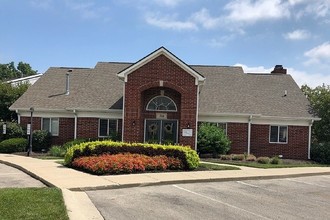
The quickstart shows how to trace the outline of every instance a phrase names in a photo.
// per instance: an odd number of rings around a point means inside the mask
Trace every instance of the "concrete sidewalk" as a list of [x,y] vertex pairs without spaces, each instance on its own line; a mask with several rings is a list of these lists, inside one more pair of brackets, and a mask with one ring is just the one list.
[[97,176],[77,171],[66,167],[58,163],[54,160],[43,160],[29,157],[4,154],[0,154],[0,162],[7,164],[20,169],[49,186],[54,186],[62,189],[67,207],[70,219],[103,219],[101,215],[90,201],[88,197],[83,191],[88,190],[106,189],[139,186],[143,186],[163,184],[186,183],[198,182],[221,181],[273,178],[295,177],[307,175],[315,175],[330,174],[330,167],[315,167],[293,168],[267,169],[262,169],[243,167],[239,170],[215,171],[200,171],[178,172],[153,173],[131,174],[125,175]]

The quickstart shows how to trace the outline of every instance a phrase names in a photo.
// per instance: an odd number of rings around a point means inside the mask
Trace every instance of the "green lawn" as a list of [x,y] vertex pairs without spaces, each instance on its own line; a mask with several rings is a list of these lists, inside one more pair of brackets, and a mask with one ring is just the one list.
[[67,213],[64,203],[61,190],[56,188],[5,188],[0,190],[0,219],[3,220],[45,220],[69,220]]
[[279,164],[263,164],[255,162],[240,161],[226,160],[222,160],[214,158],[203,158],[202,161],[209,162],[224,164],[228,164],[232,165],[243,166],[258,168],[268,169],[269,168],[284,168],[303,167],[323,167],[328,165],[319,164],[307,161],[284,160]]
[[196,169],[199,170],[240,170],[240,168],[231,166],[218,165],[214,164],[200,163],[198,168]]

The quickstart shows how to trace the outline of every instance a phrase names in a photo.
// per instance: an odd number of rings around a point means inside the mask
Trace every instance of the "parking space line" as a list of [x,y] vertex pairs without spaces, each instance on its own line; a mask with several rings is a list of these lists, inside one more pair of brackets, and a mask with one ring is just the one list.
[[241,184],[244,185],[256,188],[261,188],[261,187],[251,184],[241,181],[236,181],[236,182]]
[[323,176],[325,175],[321,176],[322,177],[330,179],[330,176]]
[[213,198],[207,196],[190,190],[176,185],[171,185],[176,188],[187,192],[204,198],[207,199],[211,200],[211,201],[219,203],[232,208],[245,212],[257,217],[264,219],[271,220],[270,218],[263,216],[258,214],[241,208],[230,204]]
[[286,180],[299,183],[305,184],[309,185],[316,186],[324,188],[327,188],[327,186],[320,185],[318,184],[310,183],[302,181],[292,179],[288,178],[284,179]]

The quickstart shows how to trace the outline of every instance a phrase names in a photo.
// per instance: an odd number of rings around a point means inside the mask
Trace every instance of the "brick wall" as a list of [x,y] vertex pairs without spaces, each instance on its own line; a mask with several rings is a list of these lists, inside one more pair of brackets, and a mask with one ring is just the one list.
[[[57,136],[52,136],[52,145],[60,145],[66,142],[74,139],[74,118],[59,118],[59,135]],[[33,130],[41,130],[41,128],[42,118],[38,117],[33,117],[33,127],[32,125]],[[20,122],[21,125],[25,128],[30,122],[30,117],[21,117]]]
[[[188,123],[193,130],[195,136],[195,130],[197,106],[197,87],[195,84],[195,78],[186,72],[166,57],[161,55],[128,75],[128,80],[125,85],[125,111],[124,124],[125,128],[124,137],[124,141],[137,142],[144,142],[144,118],[154,117],[155,113],[145,112],[145,106],[148,100],[156,93],[160,94],[160,90],[165,90],[165,96],[167,94],[179,105],[180,111],[176,114],[168,114],[168,117],[172,117],[179,120],[179,144],[188,145],[194,148],[195,144],[195,137],[181,137],[181,131]],[[160,86],[160,80],[163,80],[163,86]]]
[[269,143],[269,125],[251,125],[251,153],[257,156],[268,156],[283,155],[283,158],[298,159],[308,159],[308,140],[309,136],[308,133],[309,131],[308,126],[288,126],[288,143],[286,144]]
[[97,118],[78,118],[77,123],[77,138],[97,138],[98,136],[98,127],[99,119]]
[[231,141],[231,148],[229,153],[237,154],[241,154],[245,152],[247,152],[248,140],[248,124],[246,123],[227,123],[227,135]]

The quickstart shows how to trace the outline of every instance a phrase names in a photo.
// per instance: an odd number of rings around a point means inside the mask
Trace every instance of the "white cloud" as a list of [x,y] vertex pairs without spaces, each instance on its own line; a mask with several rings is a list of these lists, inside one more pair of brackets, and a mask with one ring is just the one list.
[[306,52],[303,54],[309,59],[304,63],[307,65],[315,64],[319,64],[330,65],[330,42],[326,42],[322,44],[317,46]]
[[284,34],[284,38],[290,40],[301,40],[308,39],[311,35],[309,31],[301,29],[297,29],[299,30],[295,30],[291,32]]
[[219,17],[211,17],[208,10],[204,8],[199,11],[195,13],[191,16],[191,19],[195,22],[201,25],[205,28],[207,29],[211,29],[216,27],[220,24],[221,20],[221,18]]
[[155,1],[157,4],[166,6],[173,7],[177,6],[181,1],[182,3],[182,0],[155,0]]
[[235,0],[237,1],[232,1],[226,5],[225,5],[224,9],[229,11],[229,15],[225,17],[230,20],[235,22],[254,23],[258,21],[265,20],[271,20],[284,18],[290,16],[290,12],[287,4],[283,4],[281,0]]
[[196,24],[188,20],[189,21],[179,21],[174,17],[176,16],[164,16],[162,17],[155,15],[150,14],[146,16],[146,22],[151,25],[164,29],[169,29],[182,31],[180,30],[198,30],[198,28]]
[[[318,73],[309,74],[303,71],[297,70],[291,67],[287,68],[287,73],[290,74],[298,85],[300,87],[305,84],[306,84],[311,87],[315,87],[314,88],[323,84],[329,84],[330,80],[330,75],[325,75]],[[273,69],[273,67],[269,68],[263,67],[265,66],[250,67],[246,65],[238,63],[233,66],[241,66],[243,69],[245,73],[270,73]]]
[[34,7],[43,9],[47,9],[51,8],[52,2],[52,0],[30,0],[30,4]]
[[78,13],[83,19],[96,19],[104,17],[105,13],[108,12],[109,8],[100,6],[96,6],[95,3],[91,2],[84,2],[80,1],[78,2],[70,0],[66,0],[66,5],[69,9],[74,11]]

